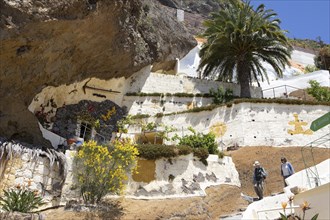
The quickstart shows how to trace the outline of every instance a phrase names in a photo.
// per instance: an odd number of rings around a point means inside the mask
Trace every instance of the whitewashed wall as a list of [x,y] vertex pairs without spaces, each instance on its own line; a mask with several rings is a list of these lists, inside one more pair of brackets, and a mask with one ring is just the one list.
[[158,113],[162,113],[166,114],[168,113],[185,111],[193,107],[199,107],[211,104],[212,102],[212,98],[198,97],[178,97],[170,96],[162,98],[158,96],[159,97],[153,96],[125,96],[123,100],[122,105],[127,107],[129,110],[129,114],[134,115],[139,114],[143,114],[154,115]]
[[[267,91],[263,91],[263,97],[268,98],[268,97],[272,98],[277,97],[283,97],[284,93],[289,94],[294,91],[298,89],[305,89],[310,87],[309,81],[314,80],[320,83],[321,86],[329,86],[330,84],[330,80],[329,71],[324,70],[320,70],[314,72],[297,76],[292,76],[294,77],[280,79],[272,81],[271,80],[269,84],[265,82],[261,84],[262,89]],[[283,86],[286,85],[286,87]]]
[[[191,134],[187,127],[193,127],[197,132],[208,133],[211,126],[217,123],[223,123],[226,128],[225,134],[217,139],[223,141],[226,146],[230,146],[236,143],[242,146],[259,146],[263,145],[270,146],[303,146],[321,137],[329,134],[329,126],[312,133],[311,135],[305,134],[288,134],[289,129],[295,129],[294,125],[288,123],[295,120],[294,115],[297,112],[299,120],[307,123],[307,125],[301,127],[304,131],[308,130],[311,122],[320,117],[329,111],[329,106],[290,105],[259,103],[240,103],[229,108],[225,106],[217,108],[211,111],[207,111],[195,113],[189,113],[172,115],[161,118],[149,118],[148,121],[155,121],[160,122],[166,125],[172,126],[177,129],[176,134],[181,135]],[[330,147],[323,143],[322,147]],[[136,133],[136,130],[131,131]],[[174,136],[174,133],[169,134]]]
[[[56,114],[56,109],[63,106],[64,105],[75,104],[82,100],[89,100],[99,102],[103,101],[107,99],[112,101],[121,106],[126,106],[135,108],[134,103],[137,101],[133,99],[146,99],[143,97],[139,98],[125,97],[125,93],[132,92],[155,93],[208,93],[211,88],[216,89],[219,87],[223,87],[225,89],[232,89],[235,96],[239,96],[240,92],[240,87],[236,84],[218,82],[185,77],[153,73],[150,72],[150,66],[147,66],[127,79],[123,78],[116,78],[109,80],[103,80],[95,78],[91,78],[87,85],[87,86],[99,89],[117,91],[120,93],[114,93],[105,91],[95,90],[87,88],[84,89],[84,86],[88,80],[83,81],[68,85],[64,85],[57,87],[46,87],[38,94],[35,97],[29,106],[29,110],[34,113],[41,110],[41,105],[45,106],[44,112],[48,112],[53,109],[54,111],[53,115],[49,115],[50,118]],[[261,89],[253,87],[251,91],[253,97],[260,98],[261,96]],[[180,106],[179,102],[177,106],[168,102],[166,106],[175,111],[187,108]],[[209,99],[196,99],[196,103],[199,105],[210,103]],[[47,102],[53,98],[56,108],[49,105],[47,107]],[[105,97],[94,96],[96,93]],[[146,102],[146,108],[151,105]],[[175,101],[171,97],[168,101]],[[136,112],[139,110],[133,109],[132,112]],[[185,101],[189,102],[191,99],[186,99]]]
[[[219,159],[217,155],[210,155],[208,159],[208,166],[206,166],[196,158],[191,155],[181,156],[175,158],[171,158],[171,162],[167,159],[160,159],[156,160],[155,179],[149,183],[139,182],[130,179],[127,185],[124,197],[142,199],[149,199],[172,198],[179,197],[202,196],[206,195],[205,190],[208,186],[215,185],[226,184],[240,186],[239,176],[231,157],[224,157],[223,159]],[[79,198],[79,191],[75,186],[75,182],[73,174],[74,170],[72,163],[75,152],[71,151],[66,152],[68,174],[62,190],[61,204],[64,204],[70,200]],[[169,175],[173,175],[175,177],[173,181],[169,181]],[[139,175],[143,175],[143,171],[140,171]],[[213,177],[208,178],[206,176],[208,175]],[[184,190],[185,187],[188,190]]]
[[[330,214],[329,210],[330,202],[330,184],[329,182],[325,184],[307,191],[303,192],[294,196],[294,204],[298,205],[296,206],[303,204],[306,200],[310,205],[311,209],[306,211],[305,215],[305,219],[311,219],[317,214],[318,214],[318,218],[316,219],[330,219]],[[294,209],[298,216],[302,216],[304,214],[303,213],[300,207],[298,207]]]
[[291,55],[291,59],[296,62],[305,66],[310,65],[315,65],[314,63],[314,59],[315,55],[314,54],[308,53],[301,51],[297,50],[293,50]]
[[[156,93],[154,92],[163,93],[209,93],[210,88],[217,89],[218,87],[222,87],[225,89],[232,89],[235,96],[240,96],[240,85],[231,83],[226,83],[215,81],[202,79],[183,77],[185,76],[178,76],[170,75],[155,73],[150,73],[146,72],[144,73],[134,74],[130,79],[131,81],[130,86],[127,92],[133,92]],[[261,88],[251,87],[251,93],[252,97],[257,98],[261,97]]]
[[[168,159],[162,159],[156,160],[156,168],[155,179],[149,183],[137,182],[131,181],[128,186],[126,193],[127,197],[143,199],[144,198],[155,199],[179,197],[202,196],[206,195],[205,190],[208,186],[226,184],[240,186],[239,176],[231,157],[226,157],[219,159],[217,155],[210,155],[207,161],[209,166],[206,166],[196,158],[191,155],[181,156],[176,158],[172,158],[170,163]],[[173,175],[175,177],[173,181],[168,182],[169,175]],[[143,193],[138,193],[142,189]]]

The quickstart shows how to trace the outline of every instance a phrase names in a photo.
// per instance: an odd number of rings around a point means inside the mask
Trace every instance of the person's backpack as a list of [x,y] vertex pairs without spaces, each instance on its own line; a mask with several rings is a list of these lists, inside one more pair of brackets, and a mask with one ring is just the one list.
[[262,168],[260,167],[261,168],[256,168],[255,171],[255,177],[256,181],[261,181],[267,177],[265,176]]

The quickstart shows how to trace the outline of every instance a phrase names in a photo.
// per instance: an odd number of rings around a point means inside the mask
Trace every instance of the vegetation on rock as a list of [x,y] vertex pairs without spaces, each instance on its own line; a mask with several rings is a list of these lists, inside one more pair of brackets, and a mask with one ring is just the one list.
[[195,149],[199,148],[203,148],[207,150],[209,154],[217,154],[218,151],[217,146],[215,139],[215,135],[212,133],[205,134],[198,132],[196,132],[193,128],[189,127],[191,128],[187,128],[194,134],[190,135],[184,135],[183,137],[179,137],[177,136],[178,141],[179,139],[179,145],[186,145],[191,147]]
[[206,165],[207,165],[207,163],[206,159],[208,158],[209,154],[208,150],[204,148],[193,148],[189,146],[183,145],[169,145],[149,144],[138,144],[137,146],[139,153],[139,157],[150,160],[156,160],[162,158],[172,158],[183,155],[187,155],[191,153],[196,157],[200,159],[200,161]]
[[314,59],[315,64],[317,68],[325,70],[329,70],[330,72],[330,45],[324,46],[326,47],[321,48],[318,54]]
[[304,70],[304,73],[308,73],[318,71],[316,70],[320,70],[314,65],[307,65]]
[[326,102],[330,102],[330,88],[321,87],[319,83],[317,81],[313,80],[312,79],[309,83],[311,87],[307,89],[308,94],[312,95],[317,101]]
[[210,93],[213,98],[213,104],[218,104],[225,103],[230,101],[234,98],[233,93],[234,92],[230,89],[226,89],[225,91],[222,87],[220,87],[216,90],[212,89],[210,89]]
[[296,47],[304,48],[312,50],[318,50],[326,45],[321,39],[321,38],[316,39],[318,40],[304,39],[299,39],[295,38],[293,39],[289,39],[290,44]]

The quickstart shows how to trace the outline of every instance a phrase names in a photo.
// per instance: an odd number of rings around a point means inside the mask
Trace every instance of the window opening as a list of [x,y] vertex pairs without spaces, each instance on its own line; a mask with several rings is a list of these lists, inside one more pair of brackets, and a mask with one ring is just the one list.
[[88,123],[84,122],[81,122],[80,127],[80,135],[79,137],[84,139],[84,141],[88,141],[91,140],[92,136],[92,125]]

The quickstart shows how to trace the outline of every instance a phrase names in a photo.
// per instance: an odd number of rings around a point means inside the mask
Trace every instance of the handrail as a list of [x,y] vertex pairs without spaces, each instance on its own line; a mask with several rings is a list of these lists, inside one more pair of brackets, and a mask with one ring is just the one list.
[[[324,143],[329,143],[328,149],[329,147],[330,149],[330,133],[327,134],[307,144],[301,148],[301,152],[303,161],[305,166],[306,173],[309,186],[312,187],[311,184],[311,179],[313,179],[315,181],[315,185],[318,186],[321,182],[316,165],[313,152],[313,147],[315,147]],[[307,161],[306,155],[304,155],[304,149],[308,149],[306,148],[310,149],[313,166],[315,170],[316,171],[312,170],[312,166],[310,166],[308,165],[306,159]],[[309,174],[310,172],[310,176]]]
[[288,87],[296,89],[302,89],[300,88],[288,85],[280,85],[282,86],[278,86],[266,89],[262,90],[263,91],[271,90],[271,89],[283,87]]
[[262,95],[264,98],[264,92],[267,91],[271,90],[273,91],[273,95],[274,99],[276,97],[275,93],[275,89],[277,89],[283,87],[285,88],[285,92],[284,94],[286,98],[289,98],[288,91],[287,87],[288,88],[292,88],[298,90],[303,90],[303,100],[306,100],[306,91],[300,88],[288,85],[280,85],[282,86],[278,86],[262,90]]

